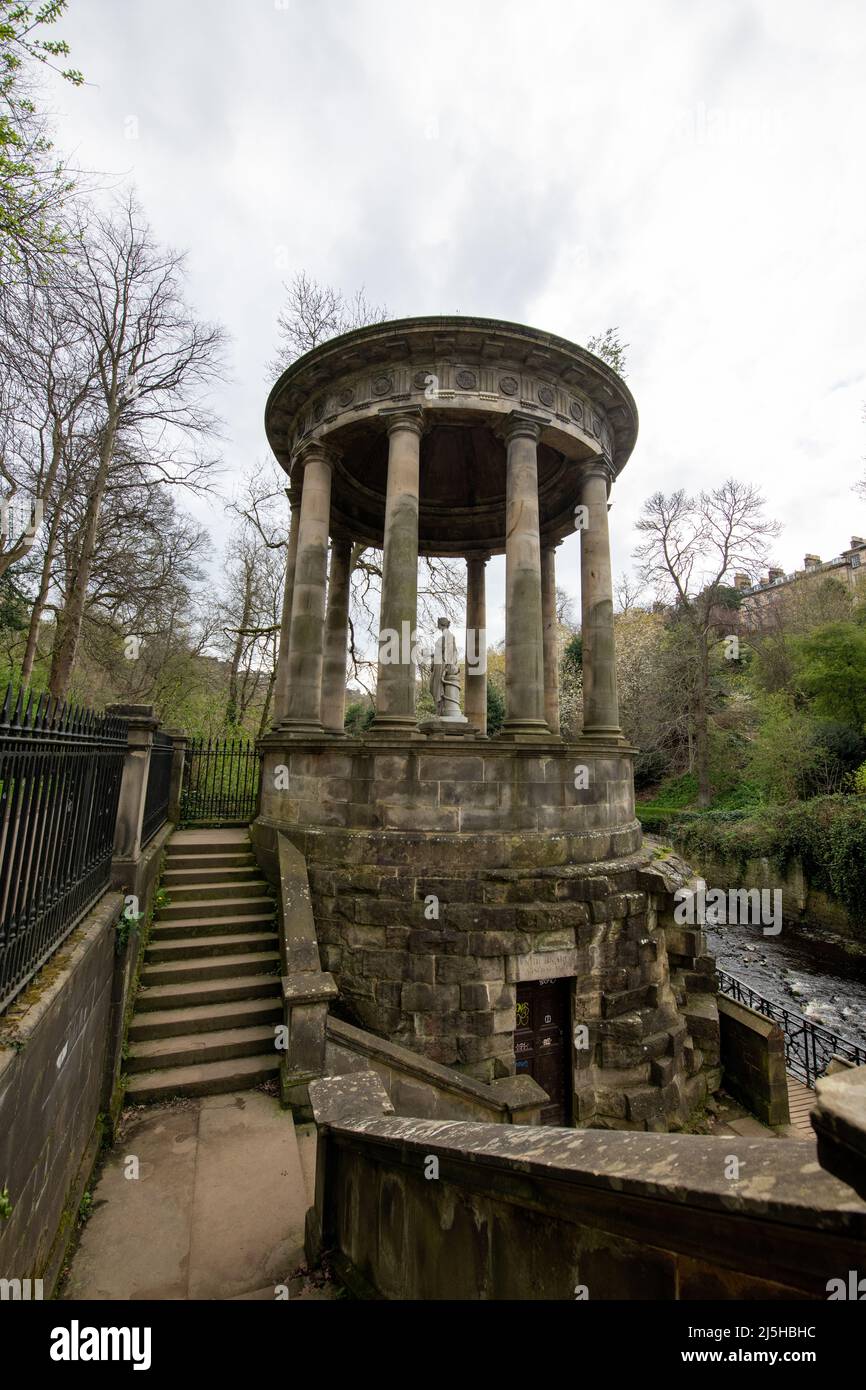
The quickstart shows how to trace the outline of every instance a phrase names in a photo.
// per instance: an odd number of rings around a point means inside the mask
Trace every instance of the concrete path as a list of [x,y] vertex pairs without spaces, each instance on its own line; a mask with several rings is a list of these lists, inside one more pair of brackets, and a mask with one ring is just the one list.
[[191,1099],[126,1111],[120,1136],[93,1191],[92,1213],[84,1228],[61,1297],[87,1300],[276,1298],[276,1285],[288,1285],[290,1297],[336,1297],[334,1286],[319,1287],[296,1272],[304,1265],[303,1238],[305,1213],[313,1198],[315,1131],[311,1125],[296,1132],[291,1116],[274,1098],[257,1090]]

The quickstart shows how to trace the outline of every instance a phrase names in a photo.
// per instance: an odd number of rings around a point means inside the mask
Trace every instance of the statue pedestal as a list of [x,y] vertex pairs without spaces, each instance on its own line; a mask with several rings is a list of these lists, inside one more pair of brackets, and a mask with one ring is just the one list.
[[429,737],[478,737],[478,727],[469,723],[464,715],[446,717],[437,716],[421,721],[418,726],[419,731]]

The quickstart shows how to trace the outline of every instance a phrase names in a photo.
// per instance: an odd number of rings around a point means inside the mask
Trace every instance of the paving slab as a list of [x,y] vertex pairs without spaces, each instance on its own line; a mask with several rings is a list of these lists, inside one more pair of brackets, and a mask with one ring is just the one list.
[[190,1254],[189,1299],[229,1299],[280,1282],[303,1258],[304,1219],[308,1207],[292,1117],[271,1097],[256,1091],[203,1098],[199,1120],[198,1147]]
[[[198,1103],[179,1109],[154,1111],[131,1123],[106,1162],[93,1194],[92,1212],[83,1230],[62,1297],[68,1299],[109,1300],[150,1299],[180,1300],[188,1297],[189,1259],[197,1149]],[[132,1159],[138,1160],[138,1178],[125,1176],[135,1171]]]
[[[308,1196],[292,1118],[274,1097],[256,1090],[146,1107],[126,1119],[121,1139],[111,1152],[94,1189],[92,1214],[83,1230],[60,1298],[81,1300],[274,1298],[275,1284],[286,1282],[304,1262],[303,1239]],[[138,1159],[138,1178],[124,1176],[133,1170],[129,1158]]]

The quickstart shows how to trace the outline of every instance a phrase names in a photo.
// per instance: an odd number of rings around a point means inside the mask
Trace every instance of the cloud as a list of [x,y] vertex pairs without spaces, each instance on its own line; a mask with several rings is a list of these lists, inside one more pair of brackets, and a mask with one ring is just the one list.
[[[757,480],[786,530],[776,549],[785,569],[808,551],[834,555],[866,519],[850,491],[866,453],[862,415],[866,292],[861,260],[866,188],[860,173],[866,97],[862,78],[866,29],[858,3],[828,0],[819,23],[808,0],[697,6],[677,0],[592,7],[559,0],[534,9],[514,0],[441,1],[433,10],[388,0],[292,0],[285,6],[272,0],[150,0],[146,6],[75,0],[61,28],[92,87],[57,91],[63,146],[74,146],[83,166],[132,174],[159,236],[189,248],[193,293],[200,313],[225,320],[234,335],[234,381],[224,400],[237,472],[267,454],[261,422],[282,283],[296,268],[389,305],[396,315],[456,311],[517,319],[581,340],[616,323],[631,346],[629,380],[642,415],[639,444],[616,490],[611,518],[616,569],[628,565],[641,499],[657,488],[712,486],[729,474]],[[577,546],[572,539],[559,552],[560,581],[577,590]],[[127,139],[124,121],[138,117],[138,139]],[[490,608],[502,599],[495,563]],[[207,518],[218,533],[223,524],[216,509]]]

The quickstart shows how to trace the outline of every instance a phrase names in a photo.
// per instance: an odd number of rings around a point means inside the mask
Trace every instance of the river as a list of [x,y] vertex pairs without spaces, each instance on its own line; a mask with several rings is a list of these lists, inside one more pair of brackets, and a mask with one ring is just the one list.
[[853,1042],[866,1046],[866,955],[853,955],[832,942],[786,924],[778,936],[764,936],[759,926],[731,925],[705,928],[710,949],[720,969],[735,976],[772,1002],[792,1008]]

